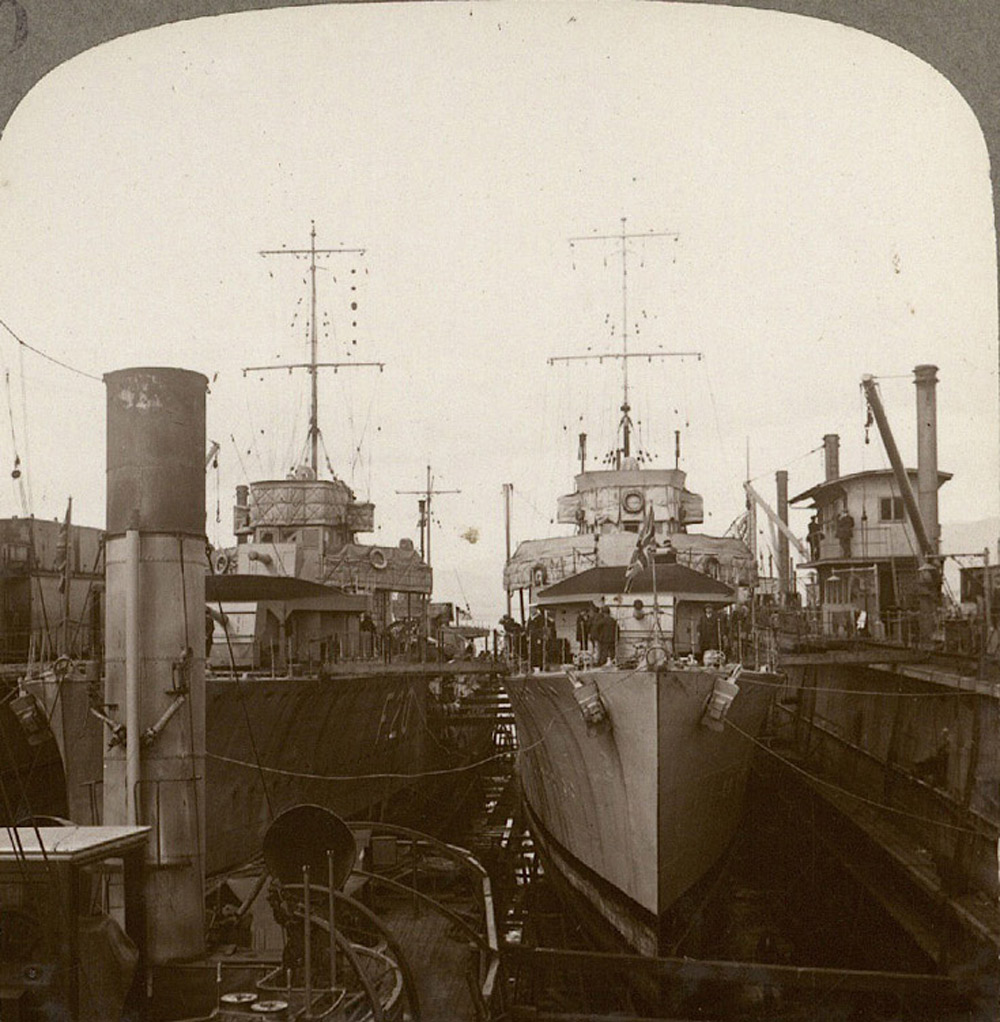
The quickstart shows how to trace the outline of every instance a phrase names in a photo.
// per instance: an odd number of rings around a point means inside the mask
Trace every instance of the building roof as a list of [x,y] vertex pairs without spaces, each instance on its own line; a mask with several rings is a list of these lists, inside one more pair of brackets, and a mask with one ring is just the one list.
[[[620,594],[624,592],[626,566],[619,565],[592,568],[571,576],[540,591],[537,596],[544,599],[567,598],[589,594]],[[731,587],[704,574],[677,563],[657,563],[656,568],[656,589],[662,593],[680,593],[694,595],[734,597],[734,591]],[[647,593],[653,591],[653,578],[650,570],[646,569],[637,576],[629,589],[633,592]]]
[[[795,503],[811,498],[815,498],[820,494],[826,491],[841,487],[846,483],[868,479],[874,479],[894,475],[892,468],[884,468],[864,471],[843,475],[831,480],[826,480],[815,485],[790,499],[789,503]],[[953,477],[951,472],[938,471],[938,488]],[[912,481],[917,479],[918,471],[914,468],[909,468],[905,470]]]

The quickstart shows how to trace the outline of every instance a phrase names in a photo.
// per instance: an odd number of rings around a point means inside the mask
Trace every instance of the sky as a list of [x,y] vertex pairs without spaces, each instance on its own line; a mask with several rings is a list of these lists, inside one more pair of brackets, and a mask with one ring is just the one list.
[[[571,490],[580,432],[587,432],[592,469],[613,445],[622,374],[613,362],[546,363],[549,357],[621,350],[622,286],[620,243],[568,239],[620,232],[664,234],[628,243],[628,318],[632,350],[701,352],[702,358],[633,362],[629,393],[652,465],[674,466],[674,430],[681,430],[681,465],[708,511],[704,531],[720,535],[742,509],[744,477],[773,498],[775,469],[788,468],[793,495],[822,478],[821,436],[840,432],[844,473],[887,464],[876,435],[865,445],[860,375],[875,373],[905,459],[915,463],[913,365],[939,365],[939,463],[956,477],[941,490],[941,521],[962,523],[998,514],[996,270],[987,153],[975,117],[945,78],[901,49],[841,26],[770,12],[681,4],[499,3],[356,4],[227,15],[159,28],[96,47],[49,73],[21,103],[0,140],[0,318],[24,341],[92,377],[128,365],[180,365],[209,375],[208,436],[221,444],[218,469],[207,474],[207,536],[230,542],[234,486],[251,478],[281,478],[299,457],[307,429],[308,379],[302,372],[242,372],[243,367],[302,361],[307,356],[308,292],[305,262],[258,252],[307,246],[313,220],[319,247],[366,250],[324,257],[318,277],[321,360],[384,362],[384,369],[328,370],[321,381],[320,422],[332,468],[376,507],[376,543],[416,536],[416,496],[430,464],[441,495],[434,500],[435,597],[467,605],[476,619],[494,623],[503,611],[503,483],[513,483],[513,540],[555,535],[555,497]],[[104,520],[104,387],[96,380],[38,358],[1,329],[0,514],[61,515],[71,494],[76,522],[101,526]],[[16,454],[24,471],[19,481],[7,478]]]

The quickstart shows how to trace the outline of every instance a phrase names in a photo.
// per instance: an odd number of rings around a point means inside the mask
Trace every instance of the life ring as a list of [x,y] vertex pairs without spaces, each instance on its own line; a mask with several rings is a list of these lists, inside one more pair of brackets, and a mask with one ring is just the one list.
[[531,575],[532,581],[532,586],[537,587],[544,586],[547,582],[547,568],[542,564],[536,564],[532,569]]
[[220,550],[213,553],[212,558],[212,565],[213,573],[217,575],[225,574],[228,570],[230,565],[230,559],[228,554],[224,550]]
[[643,493],[638,490],[628,490],[622,496],[621,501],[623,509],[628,513],[635,514],[642,512],[645,502]]
[[385,554],[381,549],[375,548],[370,551],[369,560],[373,568],[380,571],[386,569],[388,561]]

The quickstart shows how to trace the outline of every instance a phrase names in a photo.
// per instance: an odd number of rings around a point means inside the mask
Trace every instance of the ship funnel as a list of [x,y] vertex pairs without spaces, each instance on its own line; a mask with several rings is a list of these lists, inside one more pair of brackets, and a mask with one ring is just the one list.
[[153,828],[146,853],[147,950],[152,965],[199,955],[204,951],[205,719],[204,647],[205,631],[205,414],[207,378],[199,373],[174,368],[131,368],[105,374],[107,408],[106,676],[105,699],[117,724],[104,758],[103,821],[106,825],[141,824]]
[[937,365],[923,364],[914,367],[914,382],[916,389],[918,464],[918,505],[927,535],[934,552],[938,552],[940,535],[938,516],[938,478],[936,401]]
[[301,804],[288,809],[275,818],[268,828],[263,841],[263,856],[269,872],[283,884],[301,884],[303,867],[309,865],[311,877],[322,878],[328,877],[328,852],[333,854],[333,881],[335,888],[341,889],[354,868],[357,856],[357,846],[353,833],[344,821],[331,811],[317,805]]
[[830,433],[823,436],[825,476],[825,481],[829,482],[837,479],[840,475],[839,464],[839,450],[840,440],[839,435]]

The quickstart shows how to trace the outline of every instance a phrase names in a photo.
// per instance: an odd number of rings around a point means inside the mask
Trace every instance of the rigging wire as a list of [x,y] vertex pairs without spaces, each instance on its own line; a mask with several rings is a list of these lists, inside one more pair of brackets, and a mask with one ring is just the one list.
[[19,494],[22,513],[25,517],[29,516],[29,507],[22,477],[21,464],[14,422],[11,392],[10,387],[10,374],[9,369],[5,369],[5,384],[8,413],[13,450],[15,456],[12,477],[16,479]]
[[29,423],[27,412],[27,405],[24,366],[24,349],[19,347],[19,359],[20,383],[22,406],[21,410],[26,464],[23,471],[22,476],[26,487],[29,511],[33,510],[34,506],[31,485],[31,473],[29,469],[31,462]]
[[243,478],[249,482],[250,476],[243,461],[242,454],[233,434],[231,432],[230,438],[237,456]]
[[[886,690],[865,690],[809,685],[807,690],[811,692],[850,695],[868,697],[929,698],[949,698],[961,696],[975,696],[983,694],[975,689],[967,689],[961,688],[930,692],[910,692]],[[745,674],[740,677],[740,682],[767,688],[785,689],[789,687],[786,682],[772,682],[749,678]]]
[[[221,597],[217,601],[218,613],[222,624],[232,675],[236,685],[243,714],[254,762],[245,764],[252,767],[256,765],[268,812],[269,818],[273,821],[275,814],[271,794],[263,770],[247,704],[245,692],[236,665],[229,628],[228,617],[224,612]],[[209,556],[209,571],[214,575],[214,567]],[[212,756],[206,752],[207,757]]]
[[103,383],[102,377],[82,370],[67,363],[24,341],[7,323],[0,319],[0,325],[17,343],[22,349],[26,349],[46,360],[66,370],[99,383]]
[[920,815],[865,797],[842,787],[818,775],[809,772],[744,730],[727,718],[724,723],[783,764],[810,781],[827,788],[860,803],[876,809],[959,833],[982,836],[982,831]]
[[[365,774],[331,775],[292,771],[279,768],[258,765],[258,769],[264,772],[291,778],[335,783],[374,780],[413,779],[460,774],[477,769],[487,764],[509,757],[509,751],[498,752],[474,762],[456,767],[410,773],[396,772],[388,772]],[[254,768],[254,764],[243,760],[206,752],[206,758],[235,765]],[[518,755],[532,750],[546,740],[553,721],[550,721],[545,733],[533,743],[518,751]]]

